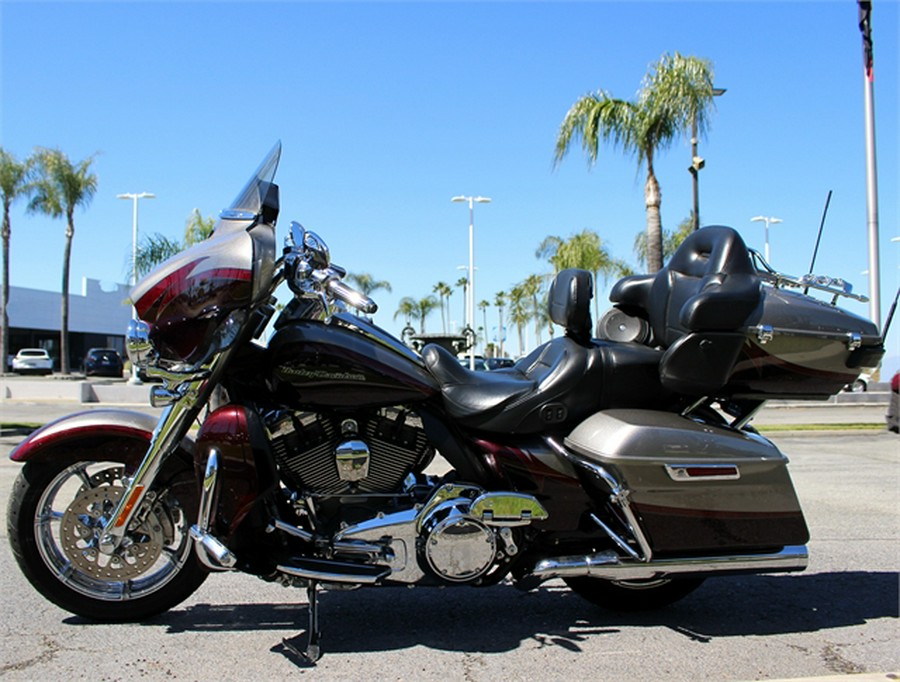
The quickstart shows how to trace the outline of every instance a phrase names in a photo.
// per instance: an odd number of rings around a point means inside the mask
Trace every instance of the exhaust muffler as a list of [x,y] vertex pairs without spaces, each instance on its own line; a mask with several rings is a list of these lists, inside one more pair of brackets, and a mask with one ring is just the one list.
[[640,562],[624,560],[611,550],[583,556],[566,556],[540,560],[526,578],[542,581],[555,578],[590,577],[611,580],[647,580],[668,577],[690,575],[696,577],[738,573],[758,573],[803,571],[808,565],[808,552],[804,545],[784,547],[781,551],[773,553],[702,557],[655,559],[648,562]]

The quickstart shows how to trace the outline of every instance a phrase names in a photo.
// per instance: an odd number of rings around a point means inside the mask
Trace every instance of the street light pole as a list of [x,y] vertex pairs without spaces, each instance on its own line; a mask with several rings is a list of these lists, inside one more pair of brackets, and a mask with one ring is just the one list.
[[[692,176],[693,180],[693,212],[692,221],[694,232],[700,228],[699,219],[699,172],[705,165],[705,160],[699,156],[698,149],[698,127],[696,114],[692,116],[692,132],[691,137],[692,157],[692,161],[691,165],[688,169]],[[728,90],[723,88],[712,88],[712,93],[713,97],[722,95]]]
[[466,312],[466,323],[473,336],[472,344],[469,349],[469,369],[474,371],[475,341],[475,322],[474,318],[475,284],[474,245],[474,203],[491,203],[491,198],[479,196],[453,196],[451,202],[468,202],[469,206],[469,265]]
[[[138,203],[140,199],[154,199],[156,194],[145,192],[140,193],[127,193],[117,194],[118,199],[132,200],[133,204],[132,235],[132,287],[137,283],[137,244],[138,222]],[[134,367],[132,367],[132,371],[129,383],[136,384],[140,384],[141,382]],[[135,308],[133,308],[133,318],[137,320],[137,313]]]
[[751,222],[765,222],[765,230],[764,234],[765,238],[765,261],[770,264],[769,228],[769,225],[783,222],[782,219],[773,217],[759,216],[751,218]]

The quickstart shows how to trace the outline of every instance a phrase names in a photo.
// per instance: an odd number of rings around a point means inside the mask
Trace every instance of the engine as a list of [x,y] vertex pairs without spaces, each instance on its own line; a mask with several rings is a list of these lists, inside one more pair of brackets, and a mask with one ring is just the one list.
[[487,492],[473,485],[448,483],[437,487],[424,505],[391,514],[382,515],[344,529],[334,537],[335,556],[340,557],[342,552],[349,552],[348,558],[361,547],[380,547],[378,563],[390,568],[389,581],[408,584],[431,581],[456,584],[479,581],[494,569],[510,562],[519,551],[514,534],[515,528],[546,519],[549,514],[533,496],[514,492]]
[[[477,486],[461,483],[441,483],[426,476],[417,476],[418,485],[411,489],[406,482],[411,473],[420,474],[434,455],[418,415],[400,406],[366,411],[344,412],[281,412],[266,419],[272,446],[284,483],[296,492],[298,514],[309,517],[321,537],[330,537],[328,558],[341,563],[332,573],[350,570],[341,581],[352,582],[376,567],[387,569],[385,582],[404,584],[436,583],[453,584],[479,582],[501,574],[519,551],[515,529],[547,518],[547,510],[532,496],[514,492],[487,492]],[[306,574],[295,566],[285,571],[303,578]],[[293,531],[297,537],[311,537],[307,531]],[[361,574],[351,567],[360,566]]]
[[280,413],[270,419],[267,424],[276,461],[286,482],[307,495],[319,496],[382,494],[397,492],[406,477],[415,469],[425,468],[435,454],[424,432],[420,418],[414,412],[398,407],[388,407],[369,411],[359,411],[349,414],[304,412]]

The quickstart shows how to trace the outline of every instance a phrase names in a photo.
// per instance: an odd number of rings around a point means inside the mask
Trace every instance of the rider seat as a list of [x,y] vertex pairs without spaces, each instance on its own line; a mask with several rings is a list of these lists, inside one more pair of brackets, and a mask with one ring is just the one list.
[[448,351],[434,344],[425,347],[422,354],[425,363],[440,385],[447,411],[463,426],[489,431],[512,433],[537,433],[555,429],[567,430],[591,414],[607,406],[632,407],[652,405],[665,399],[667,394],[659,384],[657,367],[662,352],[637,344],[610,344],[591,340],[590,302],[593,294],[591,273],[583,270],[572,269],[560,272],[552,283],[548,297],[548,310],[551,320],[565,329],[565,336],[547,342],[508,369],[486,372],[470,372]]
[[579,270],[567,270],[559,274],[551,287],[548,302],[550,318],[565,328],[567,335],[544,344],[510,368],[488,372],[468,370],[448,351],[434,344],[427,345],[422,351],[425,363],[440,385],[447,410],[460,424],[484,430],[517,433],[537,432],[587,416],[596,402],[599,391],[602,358],[594,352],[590,339],[592,283],[590,273]]

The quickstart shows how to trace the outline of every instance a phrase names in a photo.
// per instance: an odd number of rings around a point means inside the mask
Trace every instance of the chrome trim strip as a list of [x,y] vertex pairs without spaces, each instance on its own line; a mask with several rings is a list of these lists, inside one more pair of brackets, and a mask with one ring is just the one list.
[[195,542],[195,551],[200,561],[208,568],[212,570],[231,569],[237,564],[237,558],[228,548],[210,533],[219,467],[219,453],[212,447],[207,462],[202,487],[197,523],[191,527],[189,532],[191,537]]
[[219,215],[219,219],[224,220],[246,220],[248,221],[255,220],[257,216],[254,212],[241,209],[235,209],[231,208],[222,210]]

